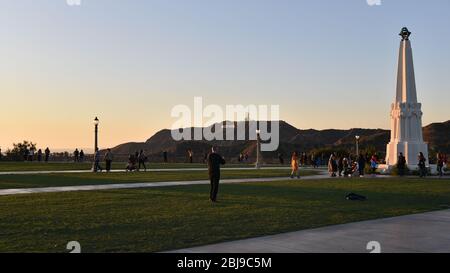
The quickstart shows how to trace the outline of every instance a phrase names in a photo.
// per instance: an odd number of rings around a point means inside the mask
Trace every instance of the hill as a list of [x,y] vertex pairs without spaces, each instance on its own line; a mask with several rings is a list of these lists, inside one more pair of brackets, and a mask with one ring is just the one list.
[[[381,129],[360,129],[338,130],[334,129],[324,130],[302,130],[298,129],[284,121],[280,121],[280,145],[277,151],[264,153],[264,158],[276,158],[278,153],[289,154],[293,151],[310,152],[314,151],[319,152],[334,150],[337,151],[346,151],[350,153],[354,152],[355,142],[355,135],[361,136],[360,143],[361,149],[379,153],[383,156],[388,142],[390,138],[390,131]],[[161,157],[162,151],[167,151],[172,158],[185,158],[187,149],[192,149],[196,157],[197,161],[201,160],[205,152],[209,150],[212,145],[216,145],[221,147],[221,153],[228,157],[237,158],[240,152],[247,153],[253,158],[256,152],[256,145],[255,141],[217,141],[209,142],[205,140],[199,141],[176,141],[172,139],[171,130],[165,129],[158,132],[145,142],[132,142],[119,145],[112,149],[114,154],[119,155],[128,155],[142,149],[151,157]],[[424,137],[425,141],[429,143],[431,153],[439,151],[450,153],[450,121],[440,123],[433,123],[423,128]],[[195,128],[188,128],[192,133]],[[249,123],[245,123],[246,129]],[[236,128],[239,123],[235,123]]]

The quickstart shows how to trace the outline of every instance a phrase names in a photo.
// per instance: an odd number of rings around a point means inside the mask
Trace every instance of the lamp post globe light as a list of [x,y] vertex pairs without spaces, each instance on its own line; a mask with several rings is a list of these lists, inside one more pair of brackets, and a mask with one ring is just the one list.
[[262,132],[258,129],[259,130],[256,130],[257,139],[257,143],[256,148],[257,149],[256,153],[256,161],[255,165],[256,169],[260,169],[261,168],[261,164],[260,159],[261,161],[260,143],[260,132]]
[[95,131],[94,144],[94,154],[97,151],[98,147],[98,129],[99,121],[98,117],[95,117],[94,122],[93,122],[95,127]]
[[358,134],[356,137],[355,135],[356,143],[356,156],[358,159],[359,155],[359,143],[360,137]]

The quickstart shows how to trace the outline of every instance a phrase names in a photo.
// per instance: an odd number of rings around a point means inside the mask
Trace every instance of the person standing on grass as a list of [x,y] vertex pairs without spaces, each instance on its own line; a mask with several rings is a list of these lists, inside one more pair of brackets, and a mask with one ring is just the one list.
[[163,152],[163,157],[164,163],[168,163],[168,152],[166,151]]
[[342,177],[342,173],[344,169],[343,158],[341,155],[338,160],[338,176],[341,177]]
[[364,157],[361,153],[358,159],[358,165],[359,175],[360,177],[364,177],[364,172],[366,164],[366,157]]
[[335,155],[333,154],[331,154],[328,163],[328,170],[330,174],[331,177],[336,177],[336,173],[338,168],[336,161]]
[[193,153],[192,149],[188,149],[187,154],[188,152],[189,163],[192,164],[193,162]]
[[74,156],[74,161],[75,163],[79,162],[79,153],[78,149],[76,149],[73,154]]
[[398,172],[399,176],[403,176],[405,175],[406,163],[406,159],[403,154],[404,153],[400,153],[398,158],[397,169],[398,167]]
[[420,176],[422,178],[426,176],[426,159],[421,151],[418,156],[419,177]]
[[217,147],[213,147],[210,154],[209,153],[207,161],[208,163],[208,169],[211,188],[210,189],[210,198],[211,202],[216,203],[217,201],[217,196],[219,187],[220,177],[220,166],[225,164],[225,159],[219,154],[218,153],[218,149]]
[[42,160],[42,151],[40,148],[37,153],[37,158],[38,162],[41,162]]
[[299,163],[300,165],[299,158],[297,152],[293,152],[291,159],[291,179],[293,179],[295,175],[298,178],[300,178],[299,169]]
[[48,162],[49,160],[50,154],[50,150],[48,147],[46,148],[44,154],[45,152],[45,162]]
[[278,157],[280,165],[284,165],[284,156],[281,152],[280,154],[279,152]]
[[98,148],[95,149],[94,157],[94,161],[93,172],[97,172],[100,171],[100,172],[102,171],[102,167],[100,165],[100,152]]
[[29,151],[29,161],[32,162],[34,160],[35,148],[33,147],[31,147]]
[[370,164],[372,172],[372,174],[374,174],[375,175],[378,163],[377,160],[378,162],[376,155],[374,155],[371,157]]
[[104,157],[105,162],[105,166],[106,172],[110,172],[111,170],[112,163],[113,159],[113,155],[112,154],[111,149],[107,149],[107,151]]
[[83,150],[81,148],[79,155],[79,161],[80,163],[84,162],[84,157],[85,155]]
[[138,172],[141,168],[141,164],[144,168],[144,170],[145,172],[147,168],[146,167],[145,163],[147,159],[147,157],[144,151],[145,150],[140,150],[138,157],[138,170],[137,168]]

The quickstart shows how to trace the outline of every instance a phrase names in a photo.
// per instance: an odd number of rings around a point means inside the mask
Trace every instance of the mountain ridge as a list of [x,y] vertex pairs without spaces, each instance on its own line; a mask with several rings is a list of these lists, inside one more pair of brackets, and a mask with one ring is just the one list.
[[[370,149],[380,153],[385,153],[386,145],[390,139],[390,130],[380,129],[374,129],[354,128],[346,130],[344,129],[327,129],[323,130],[309,129],[299,129],[284,121],[280,121],[280,145],[277,151],[263,153],[271,157],[275,157],[279,153],[288,154],[293,151],[309,152],[323,149],[340,150],[347,150],[351,152],[355,145],[355,135],[361,136],[360,145],[362,149],[370,147]],[[205,140],[193,141],[186,140],[178,141],[173,140],[170,129],[163,129],[156,133],[144,142],[132,142],[124,143],[112,148],[113,153],[125,155],[130,154],[142,149],[149,155],[160,156],[164,150],[175,157],[185,157],[187,149],[192,149],[196,155],[203,155],[213,144],[222,147],[221,152],[226,156],[236,158],[241,153],[249,153],[250,156],[254,156],[256,149],[255,141],[207,141]],[[424,140],[429,143],[429,149],[435,152],[440,151],[446,153],[450,153],[450,119],[449,121],[432,123],[423,128]],[[194,128],[184,128],[193,132]],[[244,124],[248,127],[248,121]],[[235,128],[238,123],[234,122]]]

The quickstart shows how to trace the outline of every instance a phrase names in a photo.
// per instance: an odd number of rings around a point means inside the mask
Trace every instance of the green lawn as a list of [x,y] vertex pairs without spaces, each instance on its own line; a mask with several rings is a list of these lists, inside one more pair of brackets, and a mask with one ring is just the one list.
[[[0,172],[25,171],[53,171],[76,170],[89,170],[93,167],[91,162],[78,163],[66,162],[51,162],[47,163],[31,162],[8,162],[2,161],[0,164]],[[170,163],[166,164],[162,163],[146,163],[147,167],[153,169],[168,169],[191,168],[206,168],[206,164],[196,163],[191,164],[187,163]],[[249,168],[254,167],[254,164],[228,164],[223,167],[226,168]],[[113,169],[124,170],[126,165],[126,162],[114,162],[112,166]],[[280,165],[272,165],[270,166],[280,167]],[[104,164],[102,161],[102,167]]]
[[[168,171],[166,172],[144,172],[122,173],[91,173],[43,174],[9,175],[0,175],[0,189],[25,188],[65,186],[90,185],[108,184],[129,183],[155,182],[168,181],[181,181],[204,180],[208,179],[208,175],[206,171]],[[247,178],[285,177],[290,174],[289,170],[277,169],[228,170],[224,169],[222,172],[222,179]],[[300,173],[305,176],[308,175],[318,174],[318,171],[312,170],[304,170]]]
[[[407,178],[371,179],[301,181],[297,180],[282,182],[231,184],[221,186],[220,197],[221,204],[213,205],[208,201],[209,187],[205,185],[146,189],[55,193],[9,196],[0,197],[0,252],[64,252],[67,242],[75,240],[80,242],[84,252],[151,252],[168,250],[311,228],[343,223],[423,212],[448,208],[450,204],[450,180],[429,179],[423,180]],[[367,196],[369,201],[363,202],[345,201],[344,196],[350,192],[355,192]]]

